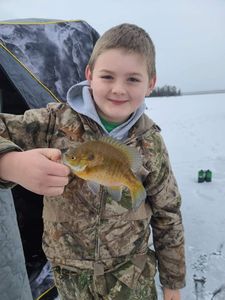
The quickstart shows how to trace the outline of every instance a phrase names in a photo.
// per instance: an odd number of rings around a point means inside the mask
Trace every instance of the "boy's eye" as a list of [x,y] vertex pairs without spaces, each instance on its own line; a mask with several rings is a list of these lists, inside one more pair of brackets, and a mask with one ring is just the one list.
[[106,79],[112,79],[114,78],[110,75],[102,75],[101,78]]
[[140,82],[140,80],[139,79],[134,77],[130,77],[129,79],[128,77],[128,81],[133,82]]

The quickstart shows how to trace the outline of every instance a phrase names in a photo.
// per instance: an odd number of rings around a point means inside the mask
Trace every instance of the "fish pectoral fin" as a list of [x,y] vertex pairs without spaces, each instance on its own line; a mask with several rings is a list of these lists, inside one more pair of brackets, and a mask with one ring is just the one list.
[[100,189],[100,185],[98,183],[91,181],[87,181],[87,184],[90,189],[94,194],[98,194]]
[[146,191],[143,185],[139,182],[137,185],[133,186],[133,187],[131,191],[132,202],[132,206],[134,210],[138,209],[141,204],[146,198]]
[[121,200],[122,192],[122,188],[117,186],[109,186],[111,187],[107,187],[108,192],[112,198],[114,200],[118,202]]

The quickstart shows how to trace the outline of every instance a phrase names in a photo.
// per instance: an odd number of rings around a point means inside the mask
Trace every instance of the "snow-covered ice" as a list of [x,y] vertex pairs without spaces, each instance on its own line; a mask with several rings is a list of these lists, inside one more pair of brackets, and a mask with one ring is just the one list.
[[[146,98],[147,109],[147,113],[162,129],[162,135],[166,143],[170,156],[171,163],[182,195],[182,209],[185,232],[186,249],[187,281],[186,286],[182,291],[182,300],[225,300],[225,132],[225,94],[212,94],[208,95],[202,95],[158,98]],[[197,174],[200,169],[213,171],[212,182],[197,183]]]

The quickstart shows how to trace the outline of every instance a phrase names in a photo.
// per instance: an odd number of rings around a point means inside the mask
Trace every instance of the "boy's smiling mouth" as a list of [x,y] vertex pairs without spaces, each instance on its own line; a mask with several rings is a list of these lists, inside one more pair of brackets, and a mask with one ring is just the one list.
[[118,105],[121,104],[128,102],[128,100],[124,100],[123,98],[123,100],[115,99],[109,99],[107,100],[113,103],[118,104]]

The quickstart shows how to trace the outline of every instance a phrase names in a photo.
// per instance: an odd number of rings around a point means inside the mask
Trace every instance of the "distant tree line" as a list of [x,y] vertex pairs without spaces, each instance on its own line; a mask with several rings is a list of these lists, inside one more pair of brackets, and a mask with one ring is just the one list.
[[163,87],[158,87],[154,88],[152,92],[149,97],[157,97],[174,96],[180,96],[181,94],[181,90],[176,88],[175,86],[164,85]]

